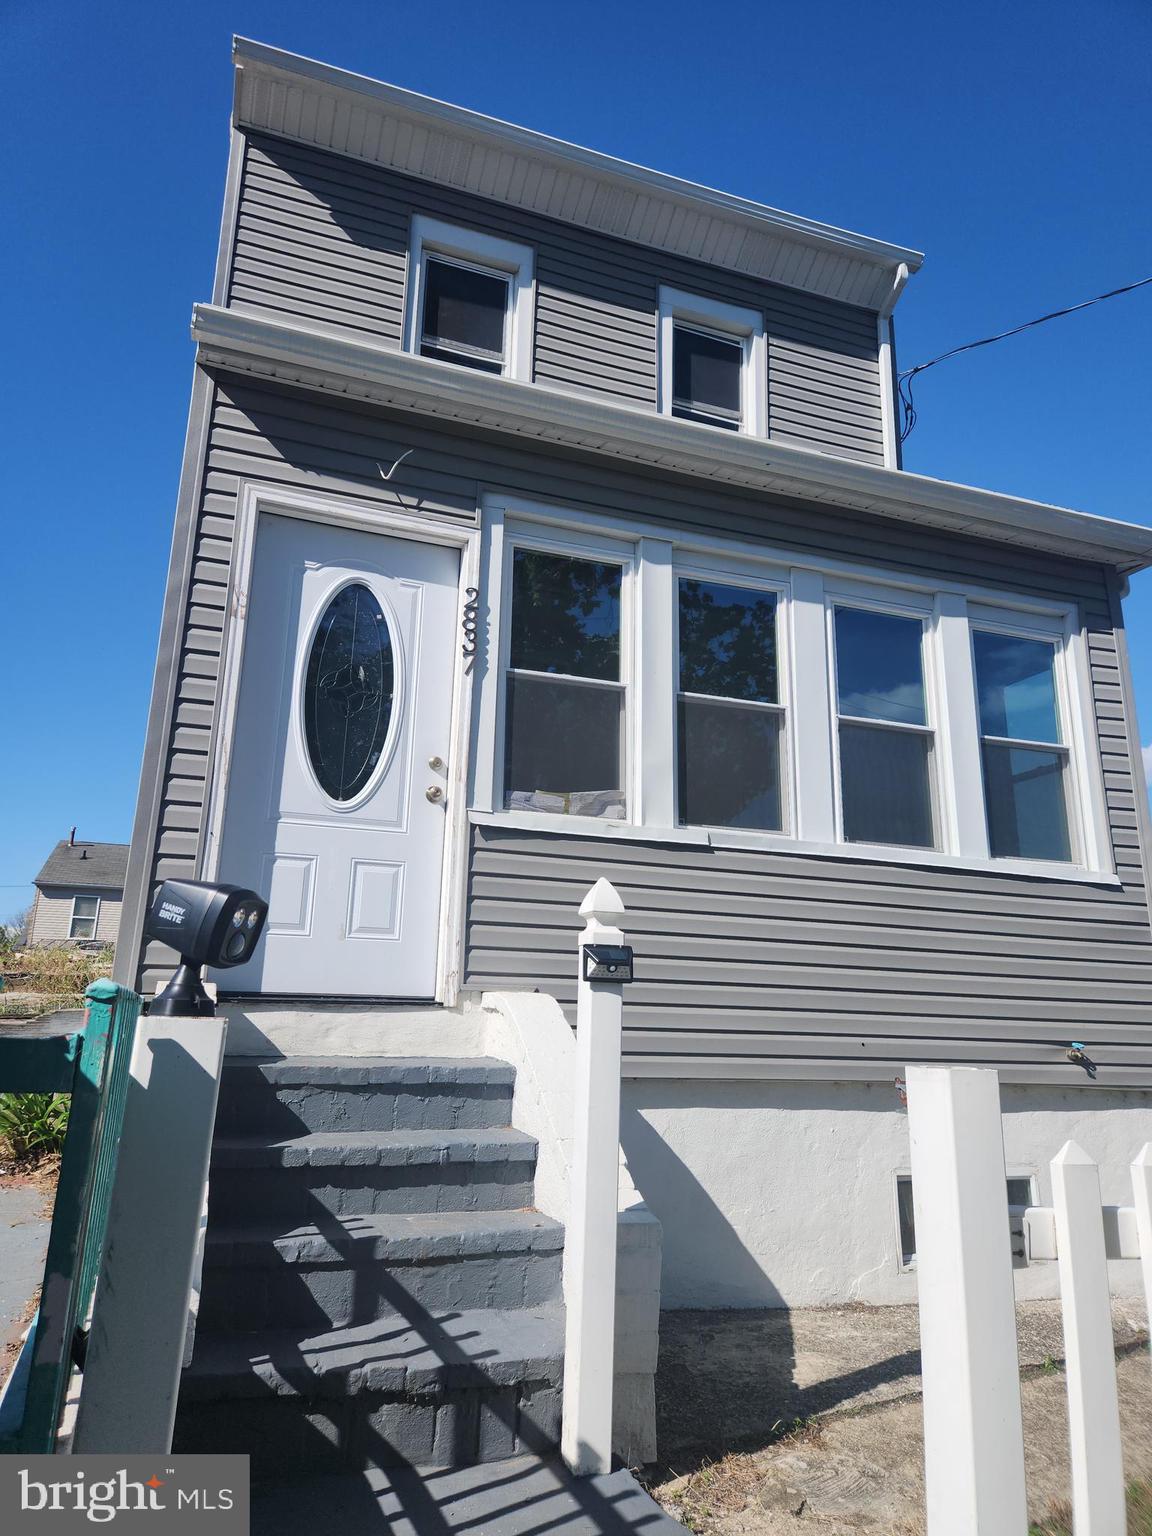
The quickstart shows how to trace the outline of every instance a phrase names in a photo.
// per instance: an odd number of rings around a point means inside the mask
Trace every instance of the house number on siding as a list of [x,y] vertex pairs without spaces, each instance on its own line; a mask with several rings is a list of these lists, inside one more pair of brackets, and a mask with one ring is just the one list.
[[464,637],[462,648],[462,655],[467,658],[473,657],[477,653],[478,609],[478,589],[471,587],[465,589],[466,595],[461,624]]

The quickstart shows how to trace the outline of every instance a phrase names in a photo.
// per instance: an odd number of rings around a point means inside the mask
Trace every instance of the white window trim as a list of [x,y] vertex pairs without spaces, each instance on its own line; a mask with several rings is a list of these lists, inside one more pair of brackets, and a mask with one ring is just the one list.
[[505,352],[502,376],[530,383],[533,375],[533,328],[535,293],[533,248],[421,215],[412,216],[405,303],[404,350],[418,356],[420,352],[420,326],[427,255],[443,255],[509,277],[509,304],[505,325]]
[[[584,838],[721,847],[914,868],[953,869],[1075,884],[1117,886],[1092,698],[1087,639],[1077,606],[922,577],[713,536],[654,534],[651,527],[575,508],[494,494],[482,498],[482,590],[487,602],[489,643],[478,658],[469,820],[474,824],[522,828]],[[631,634],[622,632],[622,656],[629,654],[629,821],[503,810],[503,678],[506,644],[508,539],[633,563],[630,581]],[[760,581],[783,590],[780,624],[790,665],[780,692],[788,710],[791,804],[790,833],[677,826],[675,798],[676,580],[682,569],[737,584]],[[834,694],[827,635],[828,605],[838,597],[919,615],[926,620],[926,681],[933,688],[941,848],[932,850],[838,842],[833,744]],[[1064,640],[1060,662],[1065,674],[1077,813],[1082,830],[1077,863],[989,858],[969,622],[1012,626]]]
[[[84,895],[74,895],[72,899],[72,906],[70,915],[68,936],[70,941],[77,938],[92,939],[97,938],[102,899],[98,896]],[[92,931],[90,935],[76,935],[73,931],[74,924],[78,919],[76,904],[80,899],[96,901],[96,913],[80,915],[79,920],[92,922]]]
[[[522,819],[525,826],[540,826],[541,822],[562,821],[615,829],[636,824],[643,797],[639,768],[639,732],[634,687],[634,612],[638,552],[633,543],[560,529],[552,530],[512,520],[502,524],[499,558],[490,568],[500,573],[500,605],[490,607],[489,633],[496,642],[495,700],[492,715],[494,734],[480,756],[490,759],[492,779],[485,797],[490,809],[504,817]],[[605,685],[619,688],[624,698],[623,787],[628,815],[626,821],[524,810],[504,811],[504,798],[507,692],[507,675],[510,668],[513,557],[518,548],[550,551],[580,559],[602,560],[622,566],[620,606],[620,676],[618,682]]]
[[[662,285],[659,295],[658,326],[659,349],[658,368],[658,411],[671,417],[673,397],[673,334],[676,321],[741,340],[744,354],[741,375],[741,416],[740,433],[765,439],[768,434],[767,405],[767,353],[763,312],[731,305]],[[724,431],[728,429],[718,427],[711,430]]]

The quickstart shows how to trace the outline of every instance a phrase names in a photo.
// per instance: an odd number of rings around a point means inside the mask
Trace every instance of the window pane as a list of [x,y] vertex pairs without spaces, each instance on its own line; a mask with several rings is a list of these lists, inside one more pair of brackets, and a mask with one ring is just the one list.
[[745,347],[741,342],[727,340],[680,326],[673,326],[673,405],[730,418],[730,425],[738,424],[741,413],[741,374]]
[[780,782],[780,750],[781,716],[775,711],[680,698],[678,725],[678,769],[679,817],[682,824],[782,830]]
[[309,656],[304,688],[304,732],[308,759],[321,789],[332,799],[341,802],[355,798],[371,779],[387,741],[393,706],[394,682],[394,656],[388,625],[379,602],[369,588],[358,582],[343,587],[330,602],[318,625]]
[[622,568],[615,564],[590,561],[528,549],[516,549],[513,561],[513,595],[510,662],[513,667],[617,681],[620,675],[620,597]]
[[1054,647],[1051,643],[974,630],[973,639],[982,734],[1043,742],[1061,742],[1054,679]]
[[509,674],[506,719],[505,807],[616,818],[624,817],[622,730],[624,694],[621,689]]
[[686,579],[679,582],[680,687],[682,691],[773,703],[777,702],[776,596],[750,589]]
[[839,710],[842,714],[919,725],[927,724],[923,677],[922,646],[923,625],[919,620],[847,607],[835,608],[835,636]]
[[1010,1206],[1020,1206],[1027,1207],[1033,1204],[1031,1182],[1030,1178],[1007,1178],[1007,1201]]
[[912,1182],[910,1177],[901,1176],[897,1180],[897,1191],[901,1261],[904,1266],[912,1265],[916,1256],[916,1246]]
[[930,737],[917,733],[841,722],[839,736],[844,835],[846,840],[928,848],[935,846],[930,779]]
[[73,913],[74,917],[96,917],[99,899],[93,896],[78,896],[74,898]]
[[429,258],[425,264],[422,351],[425,355],[439,355],[445,348],[471,355],[454,360],[472,361],[481,366],[498,366],[504,355],[504,333],[509,294],[508,279]]
[[1056,751],[985,743],[983,749],[984,775],[991,854],[995,857],[1015,857],[1068,861],[1071,857],[1064,784],[1065,754]]

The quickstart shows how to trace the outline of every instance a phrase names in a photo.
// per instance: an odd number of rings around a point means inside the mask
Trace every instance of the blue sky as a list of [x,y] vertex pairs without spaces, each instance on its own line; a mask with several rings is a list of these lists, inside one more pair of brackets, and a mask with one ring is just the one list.
[[[37,866],[73,823],[87,839],[126,840],[130,832],[192,365],[190,305],[209,296],[227,147],[231,35],[238,32],[818,219],[920,248],[928,257],[897,311],[902,366],[1152,272],[1152,10],[1144,0],[976,0],[936,7],[835,0],[738,0],[722,8],[642,1],[570,5],[442,0],[439,6],[287,0],[196,0],[195,5],[1,0],[0,87],[7,158],[1,167],[6,233],[0,251],[6,346],[0,500],[5,527],[0,642],[6,685],[0,776],[0,916],[26,905]],[[907,468],[1152,525],[1152,288],[942,366],[918,382],[919,425],[907,448]],[[1152,739],[1152,577],[1134,580],[1128,613],[1145,739]]]

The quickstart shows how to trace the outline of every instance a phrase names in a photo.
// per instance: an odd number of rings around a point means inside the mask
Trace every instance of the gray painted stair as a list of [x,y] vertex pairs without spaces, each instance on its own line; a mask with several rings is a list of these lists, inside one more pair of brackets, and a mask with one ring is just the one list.
[[536,1143],[523,1133],[507,1128],[326,1131],[278,1140],[248,1137],[216,1138],[211,1167],[217,1177],[213,1217],[227,1223],[283,1221],[286,1226],[318,1218],[319,1210],[341,1216],[435,1210],[518,1209],[532,1204]]
[[683,1536],[684,1527],[664,1513],[626,1470],[575,1480],[557,1460],[520,1456],[493,1466],[471,1466],[443,1472],[428,1480],[410,1469],[371,1472],[359,1477],[323,1477],[304,1487],[257,1492],[252,1501],[251,1536],[315,1536],[332,1531],[344,1536],[446,1536],[466,1532],[470,1536],[653,1536]]
[[206,1242],[204,1291],[199,1320],[202,1327],[229,1332],[249,1332],[267,1327],[340,1327],[413,1314],[413,1310],[535,1307],[560,1302],[563,1231],[559,1224],[533,1211],[496,1211],[353,1216],[273,1234],[249,1228],[214,1228]]
[[509,1127],[515,1073],[497,1060],[291,1059],[229,1061],[222,1078],[195,1353],[183,1378],[175,1450],[249,1452],[256,1481],[405,1466],[441,1469],[551,1451],[559,1437],[564,1322],[561,1283],[563,1230],[532,1207],[536,1151],[535,1140]]

